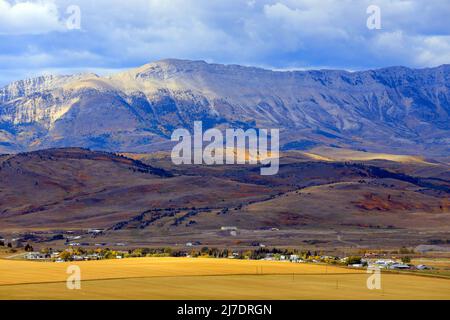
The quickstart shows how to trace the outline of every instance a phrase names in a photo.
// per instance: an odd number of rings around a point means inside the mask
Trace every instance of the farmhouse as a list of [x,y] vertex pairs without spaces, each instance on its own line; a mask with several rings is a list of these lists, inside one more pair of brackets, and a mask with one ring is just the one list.
[[50,256],[51,255],[38,252],[30,252],[26,254],[25,255],[25,259],[30,260],[43,260],[50,259]]
[[[378,260],[377,260],[372,264],[376,266],[376,267],[383,268],[388,268],[393,265],[397,262],[391,259],[380,259]],[[372,265],[370,262],[369,265],[369,266]]]
[[233,226],[222,226],[221,229],[223,231],[237,231],[238,229],[237,227]]
[[102,256],[96,253],[92,254],[87,255],[87,259],[90,260],[98,260],[102,259]]
[[100,234],[105,230],[101,229],[96,229],[97,228],[93,229],[89,229],[88,232],[90,234]]
[[418,270],[428,270],[432,269],[432,268],[426,265],[419,265],[415,268]]
[[392,265],[391,264],[390,269],[405,270],[411,269],[411,266],[404,264],[397,263]]

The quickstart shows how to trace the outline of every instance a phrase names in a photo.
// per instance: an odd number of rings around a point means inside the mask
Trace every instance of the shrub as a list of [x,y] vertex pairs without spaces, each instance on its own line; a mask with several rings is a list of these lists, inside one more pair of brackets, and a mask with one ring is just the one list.
[[361,264],[361,257],[355,256],[350,256],[347,260],[347,264],[351,265],[356,264]]
[[408,256],[404,256],[406,257],[402,257],[401,260],[403,263],[407,264],[411,262],[411,258]]

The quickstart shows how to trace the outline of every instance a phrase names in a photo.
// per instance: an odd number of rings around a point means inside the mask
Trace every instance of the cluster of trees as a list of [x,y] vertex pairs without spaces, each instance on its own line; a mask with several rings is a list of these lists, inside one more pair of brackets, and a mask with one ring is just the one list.
[[[362,257],[358,256],[351,256],[346,260],[345,264],[351,265],[358,264],[362,264]],[[364,264],[365,265],[367,265],[366,261]]]
[[411,262],[411,258],[409,256],[405,256],[401,258],[401,261],[405,264],[409,264]]
[[[97,254],[99,258],[106,259],[116,259],[118,255],[124,258],[141,257],[184,257],[188,256],[195,257],[227,258],[232,255],[236,259],[245,259],[258,260],[266,258],[269,255],[276,259],[280,259],[281,256],[289,257],[291,255],[296,255],[300,258],[306,261],[319,261],[331,264],[342,264],[341,262],[338,257],[330,256],[323,257],[320,252],[312,252],[308,250],[301,251],[294,249],[260,248],[243,251],[232,251],[228,249],[209,248],[205,246],[200,249],[192,249],[191,251],[179,250],[175,250],[171,248],[137,248],[126,252],[113,250],[107,248],[97,249],[93,249],[73,248],[62,252],[59,257],[66,261],[72,261],[74,256],[85,256]],[[344,265],[362,264],[362,256],[351,256],[343,263]],[[409,256],[405,256],[401,259],[403,263],[410,263],[411,259]],[[41,253],[52,253],[52,248],[41,249]],[[31,245],[29,248],[25,247],[26,251],[33,251]]]
[[401,247],[403,248],[400,248],[399,253],[402,254],[413,254],[415,253],[413,249],[409,249],[405,247]]
[[[305,258],[313,258],[317,256],[317,253],[312,254],[310,251],[300,252],[296,250],[284,249],[275,249],[259,248],[254,250],[240,251],[232,251],[228,249],[223,249],[204,247],[200,249],[193,249],[189,251],[183,250],[175,250],[171,248],[138,248],[125,252],[113,250],[107,248],[99,249],[84,249],[81,247],[77,247],[62,252],[59,257],[64,260],[68,261],[72,261],[74,256],[85,256],[95,254],[104,259],[115,259],[118,255],[124,258],[141,257],[183,257],[187,256],[196,257],[227,258],[232,255],[237,259],[253,259],[255,260],[265,258],[267,254],[273,254],[275,257],[283,255],[288,256],[292,254],[297,254]],[[53,249],[42,249],[50,252]]]
[[170,248],[155,249],[151,248],[138,248],[133,250],[129,250],[127,254],[125,254],[125,257],[166,257],[173,256],[174,251]]
[[[294,249],[263,248],[259,248],[250,250],[240,251],[232,251],[228,249],[223,249],[204,247],[199,250],[193,250],[188,254],[193,257],[201,257],[222,258],[226,258],[232,255],[237,259],[244,259],[259,260],[265,258],[269,255],[273,256],[276,259],[280,259],[281,256],[289,257],[291,255],[296,255],[305,260],[320,260],[322,255],[318,252],[312,252],[308,250],[301,251]],[[339,261],[336,257],[327,262],[333,263]]]
[[[226,258],[232,256],[236,259],[244,259],[259,260],[267,257],[267,255],[272,255],[276,260],[283,256],[297,255],[304,260],[322,260],[320,252],[312,252],[308,250],[301,251],[294,249],[263,248],[241,251],[234,251],[227,249],[211,248],[206,246],[199,249],[193,249],[189,251],[183,250],[177,250],[170,248],[139,248],[130,250],[126,253],[114,251],[109,249],[98,249],[94,251],[106,259],[115,258],[118,254],[125,258],[134,257],[183,257],[188,256],[195,257]],[[324,262],[336,264],[340,262],[337,257],[329,257]]]
[[0,246],[9,247],[7,248],[12,248],[12,244],[10,242],[6,243],[2,240],[0,240]]
[[133,250],[129,250],[126,252],[122,251],[112,250],[108,248],[96,249],[85,249],[81,247],[71,248],[73,249],[66,250],[60,253],[59,258],[60,258],[66,261],[73,261],[74,256],[89,256],[96,255],[102,259],[115,259],[119,256],[124,258],[141,257],[158,257],[181,256],[186,256],[186,252],[173,251],[171,248],[154,249],[148,248],[138,248]]
[[196,249],[190,251],[189,255],[193,257],[205,257],[222,258],[226,258],[232,254],[233,253],[229,250],[227,249],[223,249],[213,248],[204,247],[199,250],[194,250]]
[[[100,258],[107,259],[115,259],[118,255],[123,256],[123,252],[107,249],[85,249],[81,247],[77,247],[62,251],[58,256],[65,261],[73,261],[75,256],[83,256],[83,257],[91,255],[96,255]],[[43,248],[40,252],[45,254],[49,254],[53,252],[53,248]]]

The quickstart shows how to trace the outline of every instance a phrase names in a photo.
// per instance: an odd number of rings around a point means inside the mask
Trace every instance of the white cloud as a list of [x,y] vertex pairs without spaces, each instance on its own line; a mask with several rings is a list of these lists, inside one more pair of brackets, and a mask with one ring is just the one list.
[[[433,36],[409,35],[401,31],[381,33],[372,39],[371,53],[380,59],[384,57],[396,57],[398,64],[415,66],[420,67],[431,67],[450,63],[450,36]],[[402,63],[404,61],[409,63]]]
[[425,37],[418,45],[419,49],[414,59],[416,64],[422,66],[433,66],[450,63],[450,36],[433,36],[429,37]]
[[[432,0],[427,1],[413,0],[242,0],[133,0],[126,1],[112,0],[29,0],[15,4],[0,0],[0,69],[20,68],[19,62],[36,69],[67,68],[122,68],[140,65],[152,60],[171,57],[176,58],[201,59],[216,62],[269,66],[275,68],[309,68],[317,66],[351,69],[362,69],[395,65],[403,65],[413,67],[427,67],[450,62],[450,5],[448,1]],[[82,31],[49,32],[64,30],[65,9],[72,4],[80,6]],[[368,30],[366,26],[367,15],[366,10],[371,3],[381,7],[382,30]]]
[[11,3],[5,0],[0,0],[0,34],[40,34],[52,31],[60,31],[64,30],[64,24],[59,20],[58,9],[54,1],[49,0],[33,1],[16,1],[15,3]]

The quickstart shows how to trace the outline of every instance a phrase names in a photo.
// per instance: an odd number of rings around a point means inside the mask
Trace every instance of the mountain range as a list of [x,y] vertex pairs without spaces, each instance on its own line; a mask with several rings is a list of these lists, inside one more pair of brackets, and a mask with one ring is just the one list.
[[140,67],[108,76],[99,76],[95,74],[80,74],[67,76],[51,75],[14,82],[0,89],[0,153],[12,153],[62,147],[81,147],[107,151],[146,152],[169,149],[171,132],[180,127],[192,129],[195,120],[202,120],[205,127],[230,128],[279,128],[283,150],[321,147],[349,148],[354,150],[449,157],[450,153],[450,65],[421,69],[394,67],[375,70],[353,72],[334,70],[300,71],[276,71],[233,65],[210,64],[203,61],[195,61],[168,59],[147,64]]

